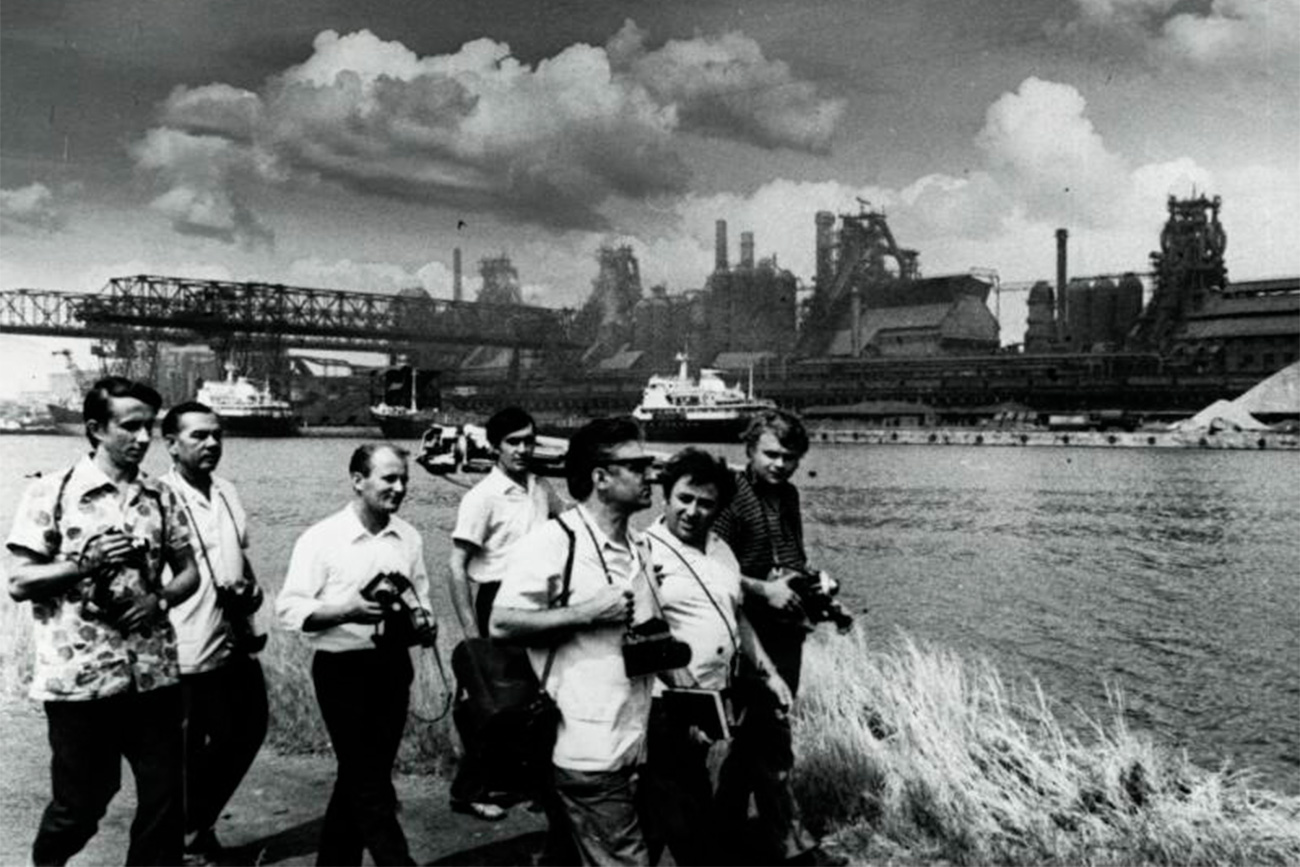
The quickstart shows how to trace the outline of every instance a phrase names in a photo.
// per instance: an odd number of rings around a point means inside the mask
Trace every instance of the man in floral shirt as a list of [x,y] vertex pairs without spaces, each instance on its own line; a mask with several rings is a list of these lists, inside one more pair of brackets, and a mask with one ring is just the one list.
[[[52,799],[43,815],[31,853],[33,864],[63,864],[85,846],[119,786],[121,762],[125,756],[136,780],[137,812],[125,861],[131,864],[176,864],[181,861],[183,836],[181,804],[182,718],[176,638],[166,611],[191,595],[199,584],[187,521],[172,491],[140,472],[161,398],[151,387],[119,377],[99,380],[84,399],[84,418],[92,452],[69,469],[37,480],[23,495],[7,543],[12,556],[8,591],[15,600],[33,603],[35,663],[30,695],[45,704],[51,748]],[[164,587],[160,582],[165,562],[176,576]]]

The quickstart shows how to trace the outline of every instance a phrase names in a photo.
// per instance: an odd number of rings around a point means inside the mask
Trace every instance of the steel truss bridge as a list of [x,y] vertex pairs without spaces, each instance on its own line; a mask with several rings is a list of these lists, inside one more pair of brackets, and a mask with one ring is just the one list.
[[569,348],[570,312],[518,305],[492,305],[431,299],[426,296],[391,295],[294,287],[277,284],[232,282],[141,275],[111,279],[99,293],[80,294],[28,289],[0,291],[0,333],[161,342],[230,345],[231,341],[270,348],[307,348],[393,353],[428,347],[498,346],[516,349]]

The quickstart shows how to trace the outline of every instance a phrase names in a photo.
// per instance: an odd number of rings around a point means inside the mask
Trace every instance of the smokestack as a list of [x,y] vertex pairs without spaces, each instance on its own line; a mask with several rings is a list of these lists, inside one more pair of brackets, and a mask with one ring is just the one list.
[[815,260],[816,264],[815,282],[819,285],[825,286],[832,277],[834,239],[833,234],[835,218],[833,213],[828,211],[818,211],[815,218],[816,232]]
[[1056,287],[1057,321],[1064,324],[1067,316],[1066,303],[1066,288],[1068,271],[1067,266],[1067,247],[1068,231],[1064,228],[1058,228],[1055,233],[1057,245],[1057,270]]
[[754,266],[754,236],[753,232],[747,231],[740,234],[740,267],[752,270]]
[[460,248],[456,247],[453,252],[453,300],[459,302],[463,300],[462,263],[462,252]]
[[728,254],[727,225],[726,221],[721,219],[716,221],[715,258],[715,272],[724,272],[728,270]]

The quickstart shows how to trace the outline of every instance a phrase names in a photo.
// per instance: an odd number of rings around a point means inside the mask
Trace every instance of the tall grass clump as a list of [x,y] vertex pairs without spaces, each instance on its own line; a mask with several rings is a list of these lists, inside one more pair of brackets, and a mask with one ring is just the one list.
[[970,661],[903,637],[888,650],[871,650],[860,631],[846,637],[818,637],[809,643],[804,662],[805,679],[794,723],[796,748],[795,789],[810,825],[832,834],[856,859],[969,864],[1300,864],[1300,799],[1258,789],[1249,774],[1203,770],[1191,764],[1183,753],[1164,749],[1127,728],[1118,698],[1113,700],[1114,718],[1104,724],[1079,715],[1076,726],[1064,726],[1037,684],[1012,690],[986,660]]

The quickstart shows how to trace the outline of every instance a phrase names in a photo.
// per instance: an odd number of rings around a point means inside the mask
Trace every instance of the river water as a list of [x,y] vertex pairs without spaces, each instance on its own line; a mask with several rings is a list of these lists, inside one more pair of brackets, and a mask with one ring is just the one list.
[[[1121,693],[1131,726],[1190,753],[1203,766],[1255,767],[1266,785],[1300,793],[1300,458],[1295,453],[1176,450],[1033,449],[816,445],[800,472],[808,547],[814,562],[841,579],[850,609],[870,608],[858,620],[883,646],[903,631],[917,639],[991,660],[1008,680],[1036,677],[1049,696],[1102,720],[1109,717],[1107,691]],[[357,440],[304,438],[293,440],[229,440],[221,471],[238,485],[253,524],[255,566],[269,588],[278,588],[297,534],[347,501],[346,462]],[[438,609],[447,611],[443,576],[460,488],[413,467],[413,487],[402,514],[424,533]],[[72,437],[8,437],[0,438],[0,526],[7,531],[25,475],[56,470],[78,456],[82,444]],[[145,466],[155,473],[166,468],[164,449],[156,443]],[[740,448],[725,447],[728,458],[742,459]]]

